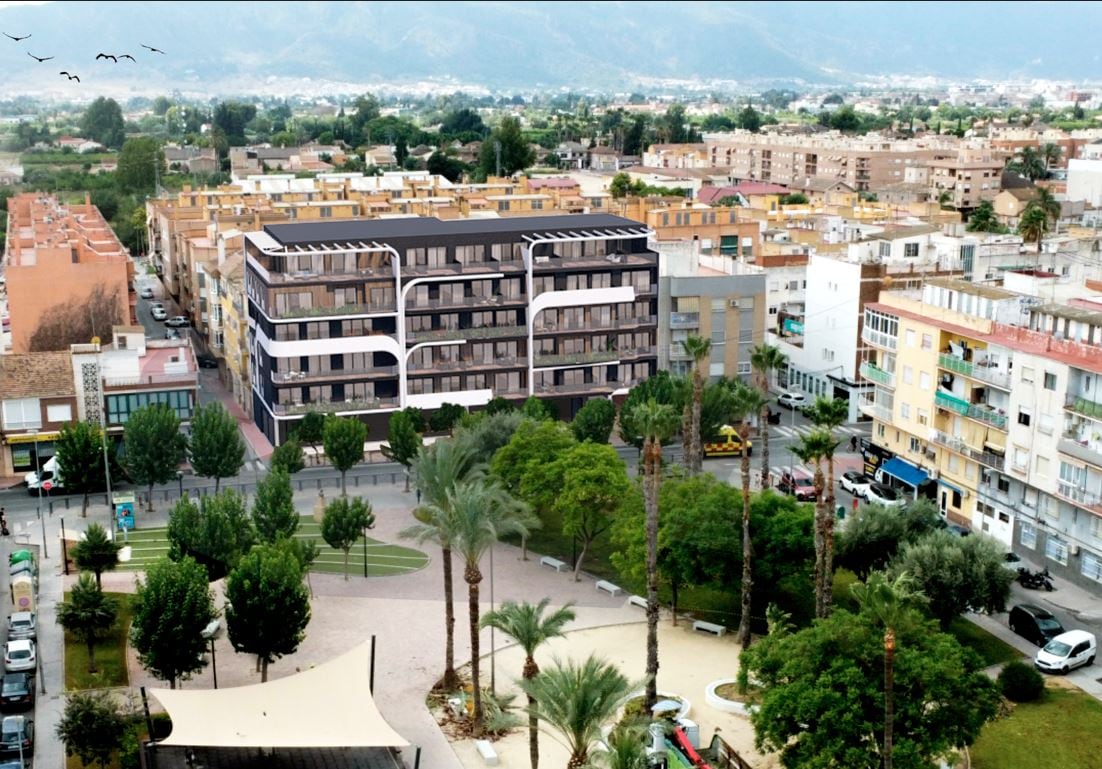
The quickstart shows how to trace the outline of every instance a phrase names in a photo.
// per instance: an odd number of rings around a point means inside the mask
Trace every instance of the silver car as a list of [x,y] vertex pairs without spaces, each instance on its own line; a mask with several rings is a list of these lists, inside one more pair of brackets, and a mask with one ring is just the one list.
[[28,639],[32,640],[36,640],[36,615],[32,612],[14,612],[9,616],[8,627],[8,640],[24,640]]
[[15,672],[34,671],[36,667],[36,646],[34,641],[27,639],[21,640],[9,640],[5,646],[4,663],[6,672]]

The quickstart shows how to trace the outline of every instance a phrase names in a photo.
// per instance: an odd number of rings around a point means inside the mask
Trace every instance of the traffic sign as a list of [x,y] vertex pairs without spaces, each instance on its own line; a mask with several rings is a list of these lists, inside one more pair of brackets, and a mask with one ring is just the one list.
[[41,486],[43,490],[49,492],[53,486],[52,482],[47,480],[42,483]]

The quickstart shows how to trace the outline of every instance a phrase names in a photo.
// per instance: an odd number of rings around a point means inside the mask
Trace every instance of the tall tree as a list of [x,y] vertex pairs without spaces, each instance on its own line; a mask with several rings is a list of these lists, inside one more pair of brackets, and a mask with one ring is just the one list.
[[557,419],[557,414],[551,403],[535,396],[529,396],[525,401],[520,410],[523,415],[529,418],[537,421],[552,420]]
[[118,103],[111,98],[99,97],[91,103],[82,116],[80,122],[80,130],[85,137],[97,142],[110,149],[119,149],[124,145],[125,127],[122,112]]
[[417,523],[401,531],[400,537],[413,539],[420,543],[431,542],[441,547],[443,576],[445,620],[445,667],[442,683],[446,691],[453,691],[458,682],[454,666],[454,617],[452,548],[458,531],[452,504],[452,493],[457,483],[464,479],[481,477],[483,471],[476,463],[471,445],[446,438],[423,450],[413,465],[415,481],[423,497],[423,504],[413,511]]
[[202,656],[208,644],[201,633],[217,616],[205,568],[189,556],[177,562],[162,558],[147,568],[144,581],[138,581],[136,594],[132,602],[133,616],[130,637],[143,667],[159,679],[167,681],[175,689],[177,680],[185,679],[205,665]]
[[[826,591],[831,589],[827,583],[831,580],[825,571],[826,558],[823,519],[825,508],[825,482],[822,464],[828,454],[832,454],[838,443],[823,428],[816,428],[809,434],[801,437],[800,444],[792,447],[793,453],[803,462],[813,466],[814,477],[816,521],[815,530],[815,561],[814,584],[816,616],[821,617],[827,616],[824,607],[829,605],[826,598]],[[833,511],[828,512],[833,516]]]
[[580,769],[590,765],[590,750],[602,737],[602,729],[616,714],[629,697],[634,687],[613,665],[591,655],[581,664],[572,661],[558,662],[553,666],[540,672],[533,680],[520,680],[519,685],[526,695],[538,702],[537,717],[559,734],[570,753],[567,769]]
[[270,458],[271,470],[281,469],[289,475],[293,475],[305,468],[304,454],[299,440],[295,437],[290,437],[274,449]]
[[410,492],[410,465],[420,452],[422,445],[422,438],[417,429],[413,415],[406,410],[400,410],[392,413],[389,419],[389,428],[388,443],[381,445],[381,452],[389,459],[402,465],[406,470],[405,491]]
[[[481,621],[482,627],[492,627],[500,630],[510,637],[525,651],[525,661],[522,671],[522,678],[527,681],[534,680],[540,671],[534,656],[538,648],[550,640],[564,635],[563,630],[567,623],[575,619],[575,614],[569,604],[545,615],[550,599],[544,598],[537,605],[505,601],[500,608],[485,615]],[[529,693],[528,700],[530,762],[532,769],[538,769],[539,751],[537,702]]]
[[658,644],[657,632],[659,615],[658,598],[658,542],[659,512],[658,505],[661,483],[662,445],[676,429],[677,414],[672,407],[652,399],[633,410],[631,418],[643,437],[644,493],[646,516],[646,540],[647,606],[646,610],[648,626],[646,657],[646,688],[645,707],[649,710],[657,700]]
[[874,571],[884,570],[904,544],[917,541],[925,535],[937,530],[942,522],[936,506],[928,500],[922,499],[905,505],[902,509],[887,508],[881,505],[862,505],[847,521],[845,529],[838,541],[837,552],[840,565],[854,572],[858,578],[864,580]]
[[519,120],[512,117],[505,117],[482,145],[478,165],[483,177],[487,178],[496,174],[498,165],[496,146],[500,145],[500,170],[503,175],[510,176],[529,167],[535,163],[536,155],[523,135]]
[[121,747],[128,722],[123,716],[113,695],[107,692],[76,692],[68,696],[63,714],[56,727],[55,735],[65,744],[66,756],[76,756],[84,767],[98,764],[101,769],[106,769],[114,753]]
[[98,425],[83,421],[75,421],[62,425],[59,436],[55,445],[57,461],[64,470],[65,485],[68,492],[82,494],[82,517],[86,517],[90,493],[106,488],[106,479],[103,452],[103,434]]
[[570,426],[576,440],[580,442],[588,440],[600,444],[609,442],[616,415],[616,408],[612,401],[605,398],[590,398],[575,415]]
[[326,454],[330,462],[341,474],[341,494],[346,497],[346,472],[364,460],[364,444],[368,435],[368,427],[356,418],[346,418],[330,416],[325,419],[324,434],[324,445]]
[[118,611],[117,602],[114,598],[103,593],[96,584],[91,574],[83,571],[69,594],[69,599],[57,605],[57,621],[66,631],[71,633],[81,642],[85,644],[88,654],[88,673],[95,673],[95,644],[99,637],[115,624]]
[[991,201],[983,200],[973,211],[968,220],[967,230],[973,232],[987,232],[996,233],[1006,231],[998,221]]
[[451,403],[443,403],[440,407],[433,412],[429,418],[429,425],[430,429],[436,432],[452,432],[454,428],[467,413],[465,408],[457,404]]
[[274,467],[265,478],[258,483],[252,514],[252,518],[258,538],[264,543],[273,543],[279,539],[293,537],[299,526],[300,518],[294,505],[293,492],[289,475],[283,469]]
[[580,548],[574,567],[574,580],[578,581],[585,557],[594,542],[611,527],[631,487],[624,463],[612,446],[586,443],[576,445],[554,462],[549,471],[549,476],[555,479],[556,490],[552,509],[561,516],[563,533],[577,538]]
[[89,571],[94,572],[97,588],[102,588],[101,581],[101,576],[104,571],[111,571],[115,570],[119,562],[118,554],[121,546],[111,539],[104,527],[97,523],[92,523],[88,527],[82,540],[76,545],[70,551],[76,565],[82,571]]
[[821,528],[821,534],[823,545],[823,576],[824,580],[821,611],[820,616],[828,616],[831,610],[833,599],[833,569],[835,505],[835,485],[834,452],[838,445],[834,431],[848,420],[849,406],[847,400],[819,397],[807,412],[808,417],[818,427],[826,431],[834,445],[825,447],[824,458],[828,469],[824,488],[825,496],[822,507],[822,516],[818,523]]
[[244,461],[245,446],[236,421],[219,400],[196,407],[191,420],[190,431],[191,435],[188,445],[190,463],[197,476],[216,479],[215,494],[219,491],[221,479],[235,476],[239,473]]
[[348,581],[348,567],[350,550],[362,536],[365,536],[365,530],[373,527],[375,518],[371,505],[360,498],[341,497],[329,503],[326,507],[321,526],[322,536],[330,547],[344,552],[344,580]]
[[689,444],[690,453],[685,457],[688,473],[693,474],[700,472],[702,468],[701,409],[705,379],[704,368],[710,359],[712,340],[693,335],[680,343],[693,362],[690,435]]
[[320,412],[312,411],[304,415],[294,432],[296,439],[302,443],[311,447],[315,452],[315,459],[318,445],[323,443],[324,435],[325,415]]
[[1045,168],[1045,177],[1049,176],[1052,168],[1060,162],[1063,152],[1061,146],[1050,142],[1041,146],[1040,151],[1040,155],[1043,161]]
[[1007,163],[1007,169],[1027,178],[1033,182],[1044,178],[1046,174],[1045,160],[1035,147],[1023,147],[1016,158]]
[[124,440],[126,469],[132,481],[147,488],[148,511],[152,512],[152,490],[154,485],[163,484],[175,479],[178,466],[184,458],[188,441],[180,431],[180,420],[167,404],[157,403],[142,407],[130,414],[124,429]]
[[464,578],[468,586],[468,599],[471,657],[471,671],[473,695],[473,732],[475,737],[481,736],[484,727],[480,675],[479,588],[482,577],[480,562],[483,555],[502,537],[526,534],[535,521],[525,506],[514,499],[497,483],[479,479],[457,483],[451,493],[451,506],[455,521],[454,545],[464,562]]
[[1018,232],[1026,243],[1032,242],[1036,245],[1037,253],[1041,254],[1042,242],[1045,234],[1048,230],[1048,218],[1043,209],[1035,206],[1027,206],[1023,212],[1018,224]]
[[246,510],[244,498],[231,488],[212,495],[207,495],[196,503],[186,496],[177,502],[170,513],[167,530],[170,559],[177,560],[191,556],[207,569],[211,580],[219,580],[236,566],[240,559],[254,545],[256,534]]
[[1049,189],[1044,187],[1037,187],[1034,198],[1027,204],[1027,207],[1033,207],[1041,209],[1045,214],[1047,221],[1053,224],[1057,223],[1061,214],[1061,207],[1060,203]]
[[749,448],[750,419],[759,416],[767,399],[757,390],[739,382],[734,400],[735,406],[734,410],[739,422],[739,434],[741,441],[742,547],[742,572],[740,602],[739,642],[744,650],[751,644],[752,577],[752,562],[750,478],[751,470]]
[[758,436],[761,452],[761,488],[768,488],[770,484],[770,464],[768,419],[769,409],[768,400],[772,375],[786,366],[788,357],[775,345],[761,344],[751,350],[751,365],[755,375],[755,383],[762,395],[767,401],[759,418]]
[[119,190],[126,193],[153,194],[158,176],[163,176],[166,170],[164,155],[159,142],[154,137],[133,137],[126,140],[118,157],[116,179]]
[[310,619],[309,597],[303,579],[302,567],[297,559],[289,557],[282,545],[258,545],[245,555],[227,578],[225,591],[227,601],[226,616],[229,639],[235,651],[257,655],[261,662],[261,682],[266,682],[268,665],[283,656],[295,652],[304,637],[304,630]]
[[752,133],[756,133],[760,130],[762,123],[762,118],[760,113],[753,108],[752,104],[748,102],[745,108],[739,114],[738,121],[739,127]]

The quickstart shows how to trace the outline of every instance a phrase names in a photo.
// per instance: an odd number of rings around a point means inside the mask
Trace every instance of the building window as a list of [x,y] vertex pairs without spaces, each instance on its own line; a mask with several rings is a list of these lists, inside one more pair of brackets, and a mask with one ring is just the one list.
[[883,439],[886,433],[886,429],[884,423],[878,422],[876,426],[877,428],[877,437]]
[[1025,426],[1029,426],[1031,423],[1031,414],[1024,409],[1020,409],[1017,417],[1018,424]]
[[1056,375],[1052,373],[1046,372],[1044,374],[1044,381],[1043,385],[1045,390],[1056,391]]
[[920,374],[920,387],[922,390],[929,391],[931,388],[931,377],[929,372],[923,371]]
[[3,425],[7,430],[20,429],[36,429],[42,427],[40,403],[38,398],[19,399],[3,400],[2,407]]
[[1030,549],[1036,549],[1036,529],[1031,523],[1022,522],[1020,531],[1019,540],[1020,544]]
[[905,339],[907,347],[915,347],[915,339],[916,335],[914,329],[907,329],[905,333]]
[[1102,582],[1102,558],[1090,552],[1083,552],[1081,560],[1081,571],[1082,575],[1090,579],[1098,582]]
[[917,453],[921,451],[920,440],[913,436],[909,438],[909,451],[912,453]]
[[1032,383],[1034,380],[1034,372],[1033,368],[1027,366],[1023,366],[1021,370],[1021,381],[1024,383]]
[[57,404],[55,405],[47,405],[47,421],[56,423],[61,422],[67,422],[72,421],[72,409],[70,404]]
[[1042,476],[1047,476],[1049,469],[1049,458],[1038,454],[1036,458],[1036,472]]
[[192,399],[191,392],[186,390],[174,391],[151,392],[115,395],[108,395],[107,400],[107,416],[110,424],[125,424],[133,412],[143,407],[156,403],[163,403],[169,406],[180,420],[190,420],[192,410]]
[[908,385],[913,384],[913,368],[910,366],[904,364],[902,372],[903,382]]
[[827,348],[823,348],[822,352],[822,356],[825,361],[834,361],[834,351]]
[[737,366],[737,375],[748,375],[752,373],[751,368],[751,363],[748,361],[740,361]]
[[904,256],[908,258],[916,258],[919,254],[919,243],[906,243],[904,246]]
[[933,340],[932,335],[928,334],[922,334],[921,350],[932,350],[933,346]]
[[888,242],[880,242],[879,247],[879,256],[882,258],[889,258],[891,254],[891,244]]
[[902,419],[910,420],[910,405],[907,403],[900,403],[900,415]]
[[1067,543],[1053,535],[1047,538],[1045,545],[1045,556],[1051,560],[1066,566],[1068,561],[1068,550]]

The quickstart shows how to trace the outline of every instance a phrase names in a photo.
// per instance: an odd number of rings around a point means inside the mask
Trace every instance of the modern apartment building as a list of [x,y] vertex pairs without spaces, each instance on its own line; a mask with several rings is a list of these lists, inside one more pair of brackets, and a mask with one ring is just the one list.
[[12,350],[16,353],[30,352],[32,339],[42,320],[59,309],[85,303],[93,292],[99,291],[117,306],[116,322],[135,323],[136,296],[133,292],[133,264],[128,254],[98,210],[86,197],[84,204],[62,205],[55,196],[36,193],[25,193],[9,198],[7,233],[4,256],[12,333]]
[[934,158],[928,161],[930,181],[936,192],[949,194],[949,202],[954,208],[968,210],[977,207],[981,201],[993,201],[1001,189],[1001,175],[1005,160],[1004,155],[987,148],[963,148],[950,156]]
[[254,419],[273,443],[281,443],[301,416],[312,409],[354,415],[368,423],[374,435],[384,435],[390,412],[410,405],[430,410],[447,402],[477,407],[497,396],[519,400],[534,395],[550,399],[564,416],[569,416],[587,399],[620,393],[657,370],[658,254],[648,247],[646,226],[620,217],[591,214],[499,219],[446,220],[423,218],[271,225],[245,235],[245,284],[248,300],[250,371]]
[[871,350],[860,371],[874,387],[861,409],[875,420],[872,439],[878,450],[874,462],[905,488],[933,489],[939,509],[949,519],[987,533],[1062,576],[1097,590],[1102,574],[1102,303],[1078,300],[1074,305],[1040,304],[1040,300],[1004,290],[944,279],[927,282],[920,299],[888,291],[866,307],[863,337]]

